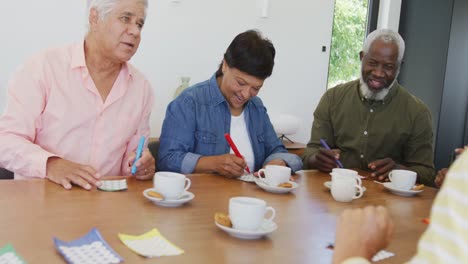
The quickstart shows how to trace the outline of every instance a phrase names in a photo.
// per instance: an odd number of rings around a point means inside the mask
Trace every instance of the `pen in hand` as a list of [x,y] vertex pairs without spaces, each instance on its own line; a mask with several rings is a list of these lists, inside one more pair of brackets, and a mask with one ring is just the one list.
[[143,135],[140,139],[137,149],[136,154],[135,160],[134,160],[131,171],[132,175],[135,175],[137,169],[136,166],[136,162],[140,159],[142,154],[143,148],[145,142],[145,138]]
[[[233,141],[229,134],[227,133],[224,134],[225,138],[232,149],[235,155],[240,158],[244,158],[243,157],[240,153]],[[249,168],[247,165],[245,169],[248,173],[251,173]]]
[[[332,150],[331,149],[328,145],[324,139],[320,139],[320,142],[322,146],[328,150]],[[341,163],[339,159],[335,159],[335,161],[338,165],[340,168],[344,168],[343,164]]]

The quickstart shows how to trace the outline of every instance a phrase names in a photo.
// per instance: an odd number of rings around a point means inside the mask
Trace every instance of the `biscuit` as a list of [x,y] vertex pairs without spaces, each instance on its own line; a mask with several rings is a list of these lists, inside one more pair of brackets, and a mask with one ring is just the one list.
[[425,185],[424,187],[424,184],[420,184],[415,186],[411,189],[414,190],[420,190],[424,189]]
[[160,199],[164,199],[163,195],[157,192],[153,191],[149,191],[148,190],[147,195],[151,197]]
[[278,187],[287,188],[291,188],[293,187],[292,183],[288,182],[286,182],[279,184]]
[[214,217],[215,218],[215,222],[221,225],[232,228],[232,223],[230,219],[227,215],[223,213],[217,212]]

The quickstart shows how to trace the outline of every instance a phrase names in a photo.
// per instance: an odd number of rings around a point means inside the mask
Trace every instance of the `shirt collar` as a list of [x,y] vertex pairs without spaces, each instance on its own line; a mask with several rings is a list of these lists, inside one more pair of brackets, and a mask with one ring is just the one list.
[[225,98],[224,96],[221,92],[220,88],[217,82],[216,75],[216,73],[212,75],[212,76],[209,80],[209,95],[213,104],[219,104],[227,100]]
[[[84,39],[81,43],[76,43],[72,49],[72,53],[71,66],[69,66],[73,69],[78,68],[85,68],[87,69],[85,58],[84,46],[85,44]],[[136,70],[133,66],[128,63],[126,61],[122,66],[121,73],[122,71],[130,78],[134,76],[135,76]]]

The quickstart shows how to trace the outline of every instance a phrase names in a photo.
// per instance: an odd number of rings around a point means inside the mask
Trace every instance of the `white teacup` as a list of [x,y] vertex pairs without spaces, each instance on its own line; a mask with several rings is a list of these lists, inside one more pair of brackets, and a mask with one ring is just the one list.
[[156,172],[154,178],[153,177],[154,190],[159,193],[163,195],[164,199],[171,200],[175,199],[179,199],[183,192],[188,190],[191,184],[190,179],[186,178],[186,176],[182,174],[171,172]]
[[264,180],[268,185],[273,186],[277,186],[282,183],[287,182],[288,182],[291,176],[291,169],[288,167],[276,165],[268,165],[264,168],[266,169],[261,169],[258,171],[258,175],[260,178],[264,177]]
[[392,170],[389,174],[389,178],[392,184],[392,185],[395,189],[406,190],[410,190],[415,185],[417,176],[417,173],[413,171],[405,170]]
[[354,199],[360,198],[363,194],[363,190],[361,184],[357,184],[356,179],[361,179],[355,177],[345,176],[340,175],[338,176],[332,177],[331,192],[332,195],[335,200],[341,202],[350,202]]
[[342,168],[333,168],[332,171],[332,173],[337,173],[339,174],[353,176],[358,177],[358,172],[354,170]]
[[260,199],[248,197],[232,197],[229,201],[229,216],[232,222],[234,229],[254,231],[259,229],[265,219],[265,215],[267,211],[271,211],[271,216],[266,220],[271,222],[274,218],[276,213],[274,208],[266,206],[266,202]]
[[362,186],[362,181],[359,176],[357,171],[351,170],[350,169],[334,168],[330,174],[332,177],[332,183],[334,177],[342,177],[351,178],[355,179],[356,183],[361,186]]

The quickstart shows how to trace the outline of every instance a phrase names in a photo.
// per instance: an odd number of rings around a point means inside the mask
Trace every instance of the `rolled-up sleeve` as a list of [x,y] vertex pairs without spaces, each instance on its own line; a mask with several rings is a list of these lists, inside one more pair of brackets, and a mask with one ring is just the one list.
[[185,173],[191,173],[193,172],[200,157],[200,155],[193,153],[195,139],[194,138],[196,125],[195,110],[194,103],[191,98],[183,93],[168,105],[165,118],[163,123],[161,135],[158,162],[158,169],[161,170]]
[[39,59],[35,59],[27,62],[19,68],[7,86],[8,92],[6,110],[0,118],[0,153],[0,166],[19,174],[44,178],[46,175],[46,165],[48,158],[56,155],[35,144],[36,130],[41,128],[41,114],[44,109],[47,96],[47,82],[44,71]]

